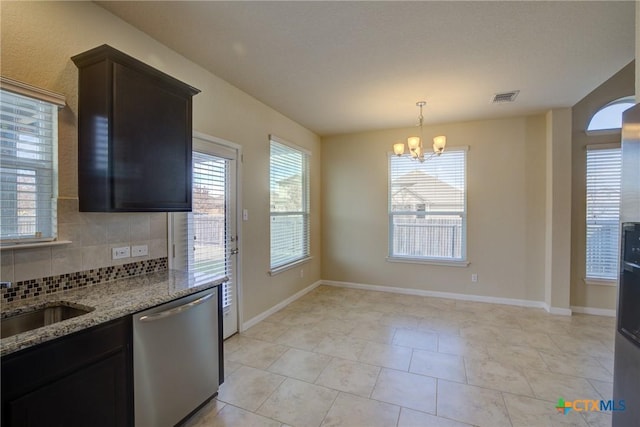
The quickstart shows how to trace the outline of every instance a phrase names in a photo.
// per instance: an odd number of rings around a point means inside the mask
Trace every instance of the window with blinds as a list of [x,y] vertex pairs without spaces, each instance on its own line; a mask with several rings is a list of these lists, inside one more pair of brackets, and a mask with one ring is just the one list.
[[436,261],[465,261],[466,254],[466,149],[449,149],[439,156],[435,156],[421,163],[408,156],[389,155],[389,257],[398,259]]
[[[53,240],[56,236],[56,176],[54,168],[57,148],[57,113],[62,101],[51,102],[20,94],[6,89],[8,79],[3,78],[0,93],[0,180],[1,184],[0,203],[1,214],[0,225],[0,238],[3,242],[42,241]],[[32,88],[28,92],[38,92]],[[29,86],[15,82],[24,87]]]
[[270,146],[270,267],[272,273],[310,256],[309,229],[309,152],[285,143],[272,136]]
[[621,149],[617,147],[602,148],[595,146],[589,146],[587,150],[586,179],[586,277],[591,279],[610,280],[615,280],[618,274],[619,216],[621,176]]

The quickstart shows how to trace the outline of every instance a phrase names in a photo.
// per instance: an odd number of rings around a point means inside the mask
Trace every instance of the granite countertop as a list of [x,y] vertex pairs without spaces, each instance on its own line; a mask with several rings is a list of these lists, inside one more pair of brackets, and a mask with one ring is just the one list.
[[17,351],[69,334],[116,319],[185,296],[220,285],[228,280],[226,277],[197,277],[191,273],[170,270],[132,277],[37,297],[27,302],[19,301],[3,304],[1,317],[5,318],[11,315],[61,303],[68,306],[93,310],[88,313],[43,327],[8,337],[0,340],[0,357]]

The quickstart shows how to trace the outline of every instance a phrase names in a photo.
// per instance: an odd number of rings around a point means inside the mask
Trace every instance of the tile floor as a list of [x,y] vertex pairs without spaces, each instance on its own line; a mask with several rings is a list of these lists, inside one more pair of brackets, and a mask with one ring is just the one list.
[[536,309],[321,286],[243,333],[225,341],[225,381],[217,396],[187,423],[188,427],[217,426],[299,426],[394,427],[431,426],[446,427],[483,426],[493,427],[578,426],[611,426],[611,413],[559,413],[554,409],[558,398],[606,400],[612,399],[614,319],[587,315],[555,316]]

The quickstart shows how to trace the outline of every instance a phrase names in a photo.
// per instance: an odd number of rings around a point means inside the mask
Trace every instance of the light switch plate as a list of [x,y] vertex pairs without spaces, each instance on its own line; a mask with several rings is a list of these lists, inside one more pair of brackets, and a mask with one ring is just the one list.
[[112,248],[112,259],[114,260],[118,259],[129,258],[130,256],[130,247],[128,246],[126,247],[122,247]]
[[148,245],[136,245],[131,247],[131,255],[132,257],[136,257],[147,256],[148,254]]

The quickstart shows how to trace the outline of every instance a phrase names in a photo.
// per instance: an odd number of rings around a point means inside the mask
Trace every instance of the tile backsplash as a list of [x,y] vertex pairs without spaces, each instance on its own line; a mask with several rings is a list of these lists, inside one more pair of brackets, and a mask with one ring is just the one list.
[[162,258],[132,262],[117,266],[111,266],[83,271],[14,282],[10,288],[2,288],[0,292],[1,302],[6,303],[19,300],[27,303],[29,299],[46,294],[54,294],[65,290],[78,288],[88,285],[112,281],[117,279],[135,276],[142,274],[168,270],[168,260],[166,256]]
[[[21,282],[92,270],[167,257],[167,213],[93,213],[79,212],[77,198],[59,198],[57,209],[58,239],[72,241],[66,245],[18,249],[3,249],[0,253],[0,280],[10,282]],[[111,260],[111,249],[117,246],[148,245],[148,256],[115,260]]]

